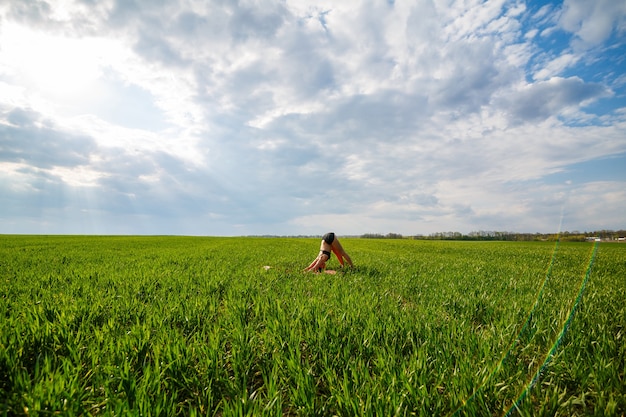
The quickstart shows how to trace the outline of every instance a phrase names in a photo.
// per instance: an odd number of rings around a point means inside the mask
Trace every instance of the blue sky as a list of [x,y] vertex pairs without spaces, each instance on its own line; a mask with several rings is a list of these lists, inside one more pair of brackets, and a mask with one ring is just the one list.
[[343,1],[58,0],[0,3],[0,233],[92,234],[275,235],[322,234],[331,229],[341,235],[376,233],[426,234],[447,231],[469,232],[483,230],[530,232],[578,231],[626,228],[626,3],[612,0],[518,1],[493,0]]

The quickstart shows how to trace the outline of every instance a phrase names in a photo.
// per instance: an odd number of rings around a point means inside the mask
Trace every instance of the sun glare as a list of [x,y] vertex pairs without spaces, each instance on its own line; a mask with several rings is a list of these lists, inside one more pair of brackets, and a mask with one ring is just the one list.
[[97,39],[88,38],[84,39],[72,39],[49,35],[22,27],[13,25],[7,25],[2,30],[2,38],[0,38],[0,60],[2,72],[21,85],[30,93],[39,94],[49,98],[60,99],[80,94],[86,88],[97,80],[100,75],[103,61],[102,56],[102,49]]

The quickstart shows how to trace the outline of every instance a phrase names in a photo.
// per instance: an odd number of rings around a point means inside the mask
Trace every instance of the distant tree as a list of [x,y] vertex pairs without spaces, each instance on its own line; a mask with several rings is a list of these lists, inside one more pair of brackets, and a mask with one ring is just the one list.
[[361,236],[362,238],[375,239],[383,239],[384,237],[385,236],[381,234],[367,233]]
[[[488,231],[482,230],[469,232],[467,235],[457,232],[435,232],[428,235],[416,235],[410,236],[411,239],[434,240],[456,240],[509,241],[563,241],[582,242],[592,237],[597,237],[606,240],[617,240],[621,237],[626,237],[626,230],[621,229],[616,231],[604,229],[603,230],[588,232],[572,231],[574,232],[565,231],[554,233],[520,233],[508,231]],[[396,233],[388,233],[387,235],[377,234],[366,234],[361,236],[367,238],[390,239],[403,239],[403,235]]]
[[403,235],[402,234],[394,233],[388,233],[385,237],[389,239],[403,239]]

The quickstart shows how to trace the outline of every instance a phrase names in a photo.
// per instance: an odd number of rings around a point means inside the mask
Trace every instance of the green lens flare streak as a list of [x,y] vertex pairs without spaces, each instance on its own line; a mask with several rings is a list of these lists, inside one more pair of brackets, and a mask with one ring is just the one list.
[[545,359],[543,363],[539,368],[530,382],[520,394],[515,402],[506,413],[505,416],[509,417],[515,409],[519,412],[519,406],[526,396],[542,375],[546,367],[550,362],[560,344],[570,325],[584,292],[590,275],[597,251],[598,242],[594,242],[586,272],[574,304],[566,320],[560,333]]
[[470,403],[485,385],[502,367],[503,363],[507,360],[512,350],[520,339],[521,335],[530,323],[533,316],[533,314],[537,307],[548,282],[557,255],[559,244],[559,239],[557,238],[552,254],[552,256],[546,272],[545,278],[535,298],[535,302],[528,314],[526,321],[519,331],[513,338],[505,354],[494,368],[482,382],[481,384],[477,386],[468,399],[450,415],[457,416],[467,404]]
[[[483,388],[494,376],[501,368],[510,355],[513,349],[520,340],[521,336],[530,324],[534,313],[539,304],[552,272],[553,267],[558,251],[560,239],[557,238],[550,262],[543,283],[538,292],[533,305],[524,324],[512,340],[505,354],[494,368],[478,387],[474,390],[469,398],[450,415],[454,416],[458,416],[463,410],[466,405],[470,403]],[[550,350],[543,363],[529,383],[520,394],[515,402],[506,413],[507,417],[511,414],[513,409],[516,409],[527,393],[535,384],[541,375],[559,346],[570,324],[574,314],[585,290],[586,284],[590,275],[598,244],[599,243],[595,242],[591,253],[590,258],[585,275],[581,283],[577,297],[569,314],[554,344]]]

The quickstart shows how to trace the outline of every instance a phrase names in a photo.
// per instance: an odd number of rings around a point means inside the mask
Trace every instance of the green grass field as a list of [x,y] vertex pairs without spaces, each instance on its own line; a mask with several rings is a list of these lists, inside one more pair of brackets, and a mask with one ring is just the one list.
[[[253,238],[19,236],[0,236],[0,412],[4,415],[274,415],[437,415],[522,415],[527,416],[620,415],[626,414],[626,244],[483,242],[341,239],[357,267],[331,275],[300,272],[317,255],[319,239]],[[327,267],[339,268],[334,256]]]

